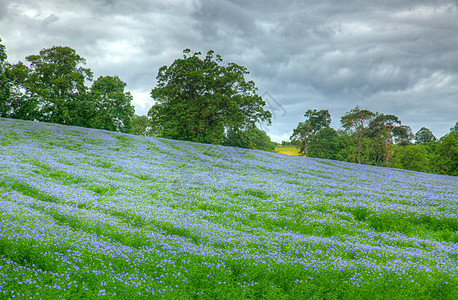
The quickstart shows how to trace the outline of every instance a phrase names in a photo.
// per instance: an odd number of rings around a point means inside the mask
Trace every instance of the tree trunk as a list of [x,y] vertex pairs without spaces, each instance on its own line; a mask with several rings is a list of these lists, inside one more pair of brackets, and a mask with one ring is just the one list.
[[386,167],[388,167],[389,157],[389,146],[388,148],[389,143],[389,139],[390,138],[386,137],[385,145],[386,149]]

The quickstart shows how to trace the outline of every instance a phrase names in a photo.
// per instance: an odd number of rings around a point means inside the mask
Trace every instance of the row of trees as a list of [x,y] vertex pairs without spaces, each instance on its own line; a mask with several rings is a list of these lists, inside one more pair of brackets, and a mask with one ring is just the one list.
[[69,47],[54,47],[40,51],[38,55],[26,56],[26,63],[8,64],[4,45],[0,44],[0,117],[6,117],[49,122],[147,135],[198,142],[267,150],[273,150],[275,146],[265,132],[256,127],[256,122],[265,122],[270,125],[271,113],[264,109],[265,103],[258,94],[254,82],[245,80],[247,69],[234,63],[224,63],[221,57],[210,50],[203,59],[200,52],[192,52],[188,49],[184,51],[183,58],[175,60],[171,65],[160,68],[157,78],[157,85],[150,94],[155,101],[147,116],[135,116],[132,104],[132,95],[125,90],[126,84],[116,76],[101,76],[88,87],[87,83],[92,81],[93,73],[89,68],[85,68],[86,60]]
[[0,43],[0,117],[5,117],[49,122],[125,132],[130,131],[134,108],[131,103],[132,95],[125,90],[127,84],[116,76],[101,76],[88,87],[85,83],[93,81],[93,73],[89,68],[85,68],[86,60],[69,47],[54,46],[48,49],[44,49],[37,55],[31,55],[26,57],[27,64],[20,62],[16,64],[8,64],[5,47]]
[[[116,76],[101,76],[89,86],[85,85],[93,79],[92,70],[84,67],[86,60],[69,47],[54,47],[42,50],[39,54],[26,56],[27,66],[23,61],[13,65],[8,63],[5,48],[0,42],[0,116],[81,126],[182,140],[273,151],[275,146],[265,132],[256,127],[257,122],[270,124],[272,115],[265,108],[266,103],[258,94],[254,82],[245,79],[249,73],[247,69],[234,63],[225,63],[220,56],[209,50],[203,59],[200,52],[183,51],[183,57],[159,69],[156,86],[150,93],[155,102],[146,116],[135,116],[131,93],[125,91],[126,84]],[[342,130],[337,131],[330,127],[331,116],[328,110],[308,110],[305,114],[306,119],[293,130],[291,141],[298,146],[303,155],[376,165],[382,165],[458,176],[457,137],[458,123],[451,133],[437,141],[429,129],[423,128],[414,136],[410,127],[402,125],[397,116],[376,113],[356,107],[341,117]]]
[[458,175],[458,123],[451,129],[450,133],[438,140],[429,129],[423,127],[414,135],[410,127],[402,124],[398,117],[394,115],[375,113],[357,106],[345,114],[341,119],[342,130],[336,130],[330,127],[331,116],[328,110],[309,110],[304,114],[306,121],[300,122],[290,138],[292,143],[300,148],[302,155],[375,165],[383,165],[391,167],[441,174]]

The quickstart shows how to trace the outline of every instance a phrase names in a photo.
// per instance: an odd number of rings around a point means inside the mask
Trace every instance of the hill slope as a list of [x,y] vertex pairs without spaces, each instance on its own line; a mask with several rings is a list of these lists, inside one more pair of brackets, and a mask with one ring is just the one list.
[[266,152],[145,137],[81,128],[0,118],[0,295],[13,296],[74,299],[113,295],[131,298],[162,295],[179,298],[198,295],[204,298],[237,298],[372,297],[376,295],[386,298],[396,296],[453,297],[457,291],[458,249],[458,178]]

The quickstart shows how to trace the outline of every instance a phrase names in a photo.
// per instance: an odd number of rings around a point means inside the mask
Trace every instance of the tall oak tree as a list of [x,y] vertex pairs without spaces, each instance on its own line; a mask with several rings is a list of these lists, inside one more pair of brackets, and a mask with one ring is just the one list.
[[155,102],[147,114],[152,118],[153,129],[156,135],[168,138],[215,144],[220,144],[223,140],[226,129],[235,127],[242,129],[254,127],[257,122],[271,122],[271,113],[263,108],[266,103],[257,93],[254,81],[247,81],[245,77],[249,74],[247,69],[234,63],[223,64],[222,56],[216,55],[210,50],[202,60],[200,56],[201,52],[196,52],[191,54],[191,50],[185,49],[183,58],[175,60],[170,66],[164,66],[160,68],[157,78],[157,86],[152,90],[151,95]]

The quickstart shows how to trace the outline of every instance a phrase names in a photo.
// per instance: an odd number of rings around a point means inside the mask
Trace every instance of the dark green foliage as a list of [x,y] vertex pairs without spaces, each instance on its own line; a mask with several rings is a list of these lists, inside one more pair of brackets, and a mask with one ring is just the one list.
[[451,127],[451,133],[437,140],[429,129],[422,127],[415,136],[417,142],[414,146],[411,141],[414,137],[409,126],[401,125],[401,121],[394,115],[375,114],[367,110],[361,110],[358,106],[343,116],[341,122],[345,130],[336,131],[329,127],[330,116],[328,111],[308,110],[306,115],[309,119],[304,122],[300,122],[298,126],[293,132],[291,144],[301,148],[303,154],[307,151],[308,156],[374,165],[378,166],[382,165],[415,171],[428,172],[458,176],[458,149],[457,135]]
[[[3,67],[3,63],[5,63],[7,58],[6,47],[2,44],[0,44],[0,62],[2,65]],[[0,39],[0,43],[2,41],[1,37]]]
[[406,125],[402,125],[394,129],[394,133],[396,145],[405,146],[411,145],[413,143],[411,142],[414,138],[414,136],[410,127]]
[[440,138],[439,142],[436,147],[435,151],[436,157],[436,163],[435,167],[437,172],[440,174],[445,174],[454,176],[458,176],[458,132],[450,133]]
[[237,128],[232,128],[227,131],[227,132],[222,144],[226,146],[230,146],[249,149],[253,147],[252,146],[250,138],[247,132],[248,131],[241,130]]
[[270,124],[271,113],[263,109],[265,102],[256,92],[257,90],[253,81],[246,81],[245,76],[249,73],[245,67],[232,63],[223,64],[222,58],[218,55],[214,56],[214,51],[209,51],[204,59],[200,59],[201,52],[190,54],[191,50],[187,49],[183,58],[175,60],[169,67],[163,66],[159,71],[157,78],[157,87],[152,90],[151,95],[155,102],[148,114],[152,118],[153,130],[161,137],[207,143],[219,144],[223,141],[225,130],[232,127],[242,128],[253,127],[257,121],[266,121]]
[[315,109],[313,110],[308,110],[304,115],[307,119],[303,122],[299,122],[297,128],[293,130],[293,133],[290,138],[292,142],[300,142],[300,153],[308,156],[308,148],[311,138],[320,130],[324,128],[328,128],[331,122],[331,116],[328,110],[322,110],[318,111]]
[[231,146],[243,148],[271,151],[275,151],[275,145],[270,139],[266,132],[256,127],[253,127],[245,130],[241,130],[237,128],[232,128],[228,130],[224,139],[223,145],[227,146]]
[[92,80],[92,72],[88,69],[80,66],[86,63],[85,59],[77,54],[76,51],[68,47],[55,46],[51,48],[41,50],[39,55],[31,55],[25,58],[30,64],[30,72],[28,76],[32,79],[27,87],[30,93],[36,95],[39,102],[40,120],[56,123],[67,124],[71,118],[71,107],[77,106],[81,95],[86,93],[85,80]]
[[421,144],[429,143],[429,142],[437,140],[436,139],[436,138],[433,134],[428,128],[424,127],[422,127],[415,135],[415,137],[416,143]]
[[[68,47],[55,46],[51,48],[41,50],[39,55],[31,55],[25,58],[30,63],[30,67],[21,62],[14,65],[5,65],[6,54],[2,45],[0,49],[0,82],[1,96],[0,116],[20,119],[41,121],[111,130],[125,132],[129,131],[135,108],[131,105],[132,99],[131,93],[123,91],[127,85],[116,76],[99,77],[94,83],[90,91],[85,85],[86,81],[92,81],[92,73],[90,69],[81,67],[86,63],[84,58],[77,54],[75,50]],[[4,84],[6,78],[8,84]]]
[[[6,50],[4,45],[0,44],[0,117],[5,116],[6,116],[9,109],[7,105],[7,101],[9,97],[10,93],[10,84],[9,80],[7,76],[7,65],[6,61],[7,57]],[[0,42],[2,41],[0,38]]]
[[385,158],[385,146],[383,142],[383,140],[375,138],[365,138],[363,141],[363,148],[362,155],[361,160],[362,158],[362,163],[367,164],[376,165],[374,166],[379,166],[383,165],[383,162]]
[[370,136],[375,140],[384,143],[385,149],[385,165],[388,166],[391,155],[391,146],[393,143],[393,138],[397,136],[402,136],[407,133],[400,128],[401,122],[397,116],[393,115],[377,114],[374,119],[370,121],[369,128]]
[[427,150],[424,146],[420,145],[409,145],[411,146],[402,147],[396,146],[394,149],[394,153],[392,161],[390,162],[390,166],[398,168],[416,171],[425,172],[430,172],[430,164]]
[[9,94],[4,103],[2,103],[2,115],[5,117],[15,118],[27,120],[36,120],[40,117],[39,106],[39,98],[37,93],[33,91],[33,84],[34,80],[30,68],[25,65],[21,62],[20,62],[15,65],[10,66],[7,70],[7,75],[10,86]]
[[454,126],[455,127],[450,128],[450,133],[454,133],[458,132],[458,122],[456,122]]
[[363,145],[363,140],[367,132],[367,127],[376,114],[368,110],[362,110],[357,106],[345,114],[341,119],[341,123],[343,127],[347,132],[355,137],[356,141],[356,145],[358,150],[357,155],[357,162],[360,163],[362,162],[361,158],[361,154]]
[[130,133],[138,135],[148,136],[153,135],[152,128],[151,120],[146,116],[142,116],[134,115],[131,121],[131,126]]
[[356,160],[357,153],[357,149],[355,140],[350,136],[346,134],[343,132],[338,133],[338,137],[337,135],[336,142],[338,151],[336,155],[336,160],[344,161],[353,162]]
[[134,115],[135,108],[131,105],[132,99],[130,92],[125,92],[126,83],[120,80],[118,76],[106,76],[104,77],[99,77],[92,85],[89,96],[90,102],[94,104],[95,112],[90,124],[95,128],[104,129],[113,131],[128,132],[131,127],[131,121]]
[[248,135],[250,139],[252,147],[252,149],[262,150],[269,151],[274,151],[275,149],[275,145],[265,131],[257,128],[258,127],[254,127],[248,130]]
[[339,144],[337,132],[333,128],[324,128],[317,132],[311,139],[310,145],[308,151],[310,157],[314,157],[330,159],[337,159],[339,150]]

